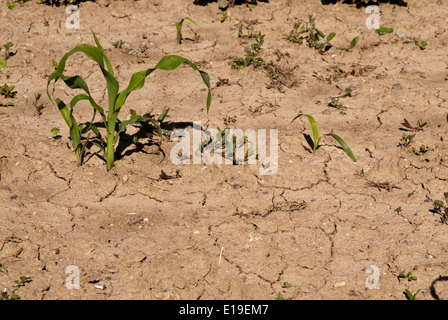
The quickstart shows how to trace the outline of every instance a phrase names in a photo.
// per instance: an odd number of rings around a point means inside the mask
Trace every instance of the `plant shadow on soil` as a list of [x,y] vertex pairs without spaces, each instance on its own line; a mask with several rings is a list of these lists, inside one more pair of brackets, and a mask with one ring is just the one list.
[[[216,0],[194,0],[193,2],[195,5],[206,6],[210,3],[218,1]],[[234,6],[235,5],[240,5],[246,3],[252,3],[255,1],[239,0],[235,0]],[[257,0],[257,2],[262,2],[269,3],[269,0]]]
[[[120,160],[137,152],[148,154],[143,148],[145,147],[158,146],[159,152],[161,152],[165,158],[165,153],[161,147],[161,144],[150,138],[147,142],[142,142],[134,143],[134,136],[140,139],[148,138],[148,134],[154,135],[156,136],[161,134],[155,128],[140,125],[137,132],[131,135],[126,133],[126,131],[121,133],[116,149],[115,154],[116,160]],[[193,122],[167,122],[161,124],[161,129],[171,131],[175,129],[184,129],[189,127],[193,127]],[[86,148],[88,157],[84,162],[85,162],[95,155],[104,161],[107,160],[98,151],[94,152],[90,152],[90,149],[94,146],[93,143],[88,143]],[[102,122],[94,123],[97,128],[104,128],[104,124]],[[117,131],[118,129],[119,123],[117,123]],[[129,147],[134,146],[134,149]],[[134,125],[135,127],[139,125]]]
[[448,280],[448,276],[440,276],[440,277],[436,279],[431,283],[430,290],[431,296],[436,300],[441,300],[439,296],[436,291],[435,284],[438,282],[447,282]]
[[[361,0],[342,0],[343,4],[356,4],[356,8],[365,7],[372,5],[371,0],[367,3]],[[373,5],[380,3],[389,3],[392,5],[405,6],[406,8],[407,4],[405,1],[401,0],[377,0]],[[341,0],[320,0],[323,5],[335,4]]]

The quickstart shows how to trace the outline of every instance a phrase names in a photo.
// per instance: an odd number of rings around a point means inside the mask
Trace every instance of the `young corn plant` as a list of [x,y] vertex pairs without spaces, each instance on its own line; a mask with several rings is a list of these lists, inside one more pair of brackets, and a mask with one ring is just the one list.
[[[193,63],[182,57],[174,55],[167,55],[160,60],[155,67],[134,73],[131,78],[127,87],[120,92],[119,85],[110,61],[95,34],[92,32],[96,46],[88,44],[81,44],[65,54],[57,64],[56,70],[49,76],[47,84],[47,95],[53,103],[49,90],[50,83],[54,80],[54,85],[61,78],[70,89],[81,89],[85,92],[73,97],[68,106],[60,99],[55,99],[56,104],[70,130],[70,137],[77,160],[77,164],[81,166],[85,149],[90,136],[88,135],[84,142],[82,135],[93,132],[100,142],[91,142],[104,153],[108,171],[113,167],[115,158],[115,147],[121,133],[130,125],[146,121],[150,122],[162,133],[159,122],[147,112],[142,116],[133,114],[129,120],[121,122],[118,118],[120,112],[128,97],[132,92],[143,88],[146,77],[156,70],[173,70],[186,63],[194,70],[199,72],[205,85],[208,89],[206,108],[208,113],[211,102],[210,77],[206,72],[202,71]],[[68,76],[64,74],[66,62],[69,57],[78,52],[85,54],[97,63],[106,81],[108,97],[108,113],[91,96],[90,90],[83,78],[79,76]],[[73,110],[77,103],[84,100],[88,100],[93,108],[93,115],[91,122],[78,123],[73,114]],[[106,129],[106,140],[105,142],[93,121],[98,112]]]
[[177,43],[179,46],[182,42],[182,26],[185,20],[187,20],[191,22],[195,25],[197,26],[197,23],[190,18],[188,17],[181,19],[180,21],[176,23],[177,37]]
[[300,114],[293,118],[294,119],[290,122],[292,123],[297,119],[302,116],[306,116],[311,126],[312,131],[313,135],[313,139],[314,139],[312,148],[313,154],[319,146],[320,144],[321,139],[325,136],[330,136],[334,138],[339,144],[347,155],[352,159],[352,161],[356,162],[356,159],[354,155],[351,150],[342,138],[337,135],[333,133],[321,134],[320,136],[315,119],[310,115],[302,114]]

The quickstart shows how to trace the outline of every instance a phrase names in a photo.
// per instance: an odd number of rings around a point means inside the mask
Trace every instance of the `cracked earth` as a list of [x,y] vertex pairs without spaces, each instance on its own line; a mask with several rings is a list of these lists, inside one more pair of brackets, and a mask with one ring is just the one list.
[[[24,299],[275,299],[280,291],[285,299],[405,299],[404,290],[421,290],[417,299],[448,299],[447,266],[448,226],[434,210],[434,200],[441,200],[448,189],[447,56],[448,0],[408,1],[406,6],[380,2],[381,26],[394,27],[394,33],[381,35],[365,27],[365,8],[340,2],[285,0],[260,2],[254,7],[244,3],[228,9],[226,21],[220,22],[223,13],[214,1],[196,4],[191,0],[100,1],[80,3],[80,30],[65,29],[65,7],[51,7],[31,0],[10,10],[2,3],[0,10],[1,39],[15,43],[11,50],[15,52],[0,71],[1,84],[15,85],[17,96],[9,107],[0,107],[0,286],[11,291],[14,281],[25,275],[32,280],[16,292]],[[59,112],[46,96],[46,82],[53,69],[52,62],[80,43],[94,44],[90,30],[95,32],[111,60],[120,83],[126,84],[132,73],[152,67],[167,53],[186,57],[210,74],[213,99],[209,114],[205,110],[206,93],[200,79],[187,68],[157,73],[147,79],[144,89],[132,93],[119,118],[127,119],[131,108],[143,113],[152,106],[158,114],[169,106],[168,121],[175,124],[202,121],[202,128],[278,129],[278,171],[273,175],[259,175],[260,165],[174,165],[168,156],[175,143],[165,140],[162,146],[166,156],[149,143],[138,150],[131,145],[121,148],[114,168],[109,172],[93,146],[83,165],[77,168],[67,128]],[[252,39],[237,38],[240,23],[266,35],[261,55],[265,61],[275,61],[286,71],[279,81],[271,81],[263,70],[250,67],[235,71],[226,63],[234,56],[243,56]],[[337,32],[332,44],[342,47],[359,35],[358,45],[350,53],[332,48],[322,55],[303,44],[292,43],[283,38],[297,20],[306,20],[311,13],[316,17],[316,25],[325,33]],[[106,104],[107,95],[100,71],[86,56],[75,55],[68,60],[67,73],[84,76],[97,102]],[[321,133],[335,132],[347,142],[358,160],[353,163],[332,138],[326,137],[315,153],[310,153],[306,137],[312,132],[305,118],[290,122],[300,112],[313,115]],[[184,43],[177,45],[175,22],[189,16],[199,25],[183,24]],[[369,265],[379,269],[379,288],[366,290]],[[66,285],[70,265],[79,269],[79,288],[69,289]],[[74,114],[82,121],[88,121],[92,107],[80,103]],[[340,96],[348,87],[353,94],[340,97],[344,111],[328,106],[332,97]],[[72,93],[59,82],[54,92],[67,102]],[[404,118],[411,124],[428,123],[419,131],[402,127]],[[409,146],[400,146],[402,135],[416,134]],[[39,115],[34,104],[37,93],[45,107]],[[399,278],[399,274],[411,272],[419,278],[415,281]],[[138,60],[129,50],[147,47]],[[53,138],[50,128],[60,128],[59,139]],[[121,39],[125,45],[120,49],[111,44]],[[415,45],[415,41],[428,43],[424,50]],[[161,170],[174,178],[161,180]],[[137,127],[130,127],[126,134],[136,133]]]

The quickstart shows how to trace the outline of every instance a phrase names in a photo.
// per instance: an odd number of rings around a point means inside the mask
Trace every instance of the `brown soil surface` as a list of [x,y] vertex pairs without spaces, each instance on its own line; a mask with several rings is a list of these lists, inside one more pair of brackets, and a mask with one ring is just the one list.
[[[220,22],[223,12],[213,0],[201,5],[188,0],[101,1],[80,3],[80,30],[67,30],[65,7],[52,7],[32,0],[9,10],[3,1],[0,8],[1,41],[13,43],[5,67],[0,70],[0,84],[15,85],[16,99],[0,97],[0,102],[14,102],[14,106],[0,107],[0,286],[11,292],[14,281],[25,275],[33,280],[15,292],[23,299],[275,299],[280,291],[286,299],[405,299],[404,290],[418,291],[418,299],[448,298],[448,283],[436,280],[447,275],[448,226],[433,209],[433,200],[443,200],[448,188],[448,97],[447,86],[448,0],[408,0],[406,6],[381,3],[381,26],[394,28],[394,33],[382,35],[366,28],[366,8],[340,2],[325,4],[320,1],[288,0],[237,4],[227,10],[227,20]],[[47,78],[54,70],[52,63],[80,43],[95,44],[90,30],[94,31],[110,58],[121,88],[126,87],[132,73],[152,67],[167,53],[188,58],[211,76],[213,99],[209,114],[205,109],[206,90],[198,74],[185,66],[170,72],[160,70],[148,78],[144,88],[131,94],[119,117],[128,120],[130,108],[142,113],[153,106],[157,115],[169,106],[168,122],[175,123],[201,121],[204,128],[278,129],[278,171],[272,175],[259,175],[260,165],[173,165],[168,154],[176,142],[163,141],[164,158],[155,145],[144,144],[140,151],[128,144],[109,173],[93,146],[83,165],[77,168],[66,123],[46,95]],[[262,68],[231,69],[227,62],[234,56],[243,56],[254,39],[238,38],[238,28],[241,24],[265,35],[260,57],[280,67],[280,77],[273,82]],[[316,26],[326,34],[334,33],[333,48],[322,54],[310,47],[283,39],[297,20],[308,20],[308,14],[314,14]],[[107,105],[105,83],[99,68],[84,55],[78,54],[68,59],[67,73],[83,75],[99,104]],[[311,154],[305,135],[312,133],[306,117],[290,122],[299,112],[314,115],[321,133],[333,132],[344,138],[358,160],[353,163],[332,137],[325,137],[316,152]],[[367,266],[378,266],[380,289],[366,290]],[[80,289],[67,289],[68,266],[80,268]],[[80,102],[73,114],[82,121],[90,120],[92,107]],[[199,26],[186,21],[183,26],[183,43],[177,46],[175,22],[190,16]],[[53,93],[68,103],[74,92],[59,81]],[[413,127],[419,121],[427,124],[420,131],[405,131],[402,124],[405,117]],[[35,106],[35,94],[42,94],[43,109],[39,116]],[[332,97],[341,96],[342,109],[327,106]],[[335,47],[345,47],[358,35],[359,42],[349,53]],[[416,134],[408,146],[399,146],[402,135]],[[179,169],[180,177],[168,180],[160,179],[161,170],[172,176]],[[418,280],[399,279],[398,274],[412,272]],[[50,128],[59,127],[61,139],[53,139]],[[128,50],[148,47],[138,58]],[[428,42],[423,51],[414,42]],[[128,128],[127,135],[137,132],[138,126]],[[111,44],[122,39],[121,50]],[[351,96],[343,96],[347,87],[352,89]],[[1,58],[6,52],[2,42]]]

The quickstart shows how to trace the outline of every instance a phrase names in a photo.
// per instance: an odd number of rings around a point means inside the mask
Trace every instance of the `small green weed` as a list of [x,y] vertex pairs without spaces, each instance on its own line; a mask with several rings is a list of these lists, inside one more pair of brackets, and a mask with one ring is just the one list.
[[398,277],[399,278],[405,278],[409,280],[407,281],[411,281],[419,279],[416,276],[412,275],[412,272],[407,272],[409,273],[404,274],[406,273],[400,273]]
[[222,14],[220,18],[220,21],[221,23],[225,22],[228,17],[228,14],[229,13],[226,12],[222,13]]
[[246,57],[233,57],[231,61],[228,62],[232,69],[242,69],[245,67],[252,65],[253,67],[257,67],[261,66],[265,64],[264,60],[259,56],[260,51],[262,46],[264,42],[264,35],[259,32],[254,36],[255,40],[255,43],[251,44],[250,49],[246,53]]
[[334,138],[339,144],[347,155],[352,159],[352,161],[356,162],[356,159],[354,155],[351,150],[342,138],[341,138],[337,135],[333,133],[329,133],[320,135],[319,134],[316,122],[314,118],[310,115],[302,114],[300,114],[293,118],[294,119],[290,122],[292,123],[297,119],[302,116],[306,116],[307,117],[312,129],[314,142],[313,140],[312,152],[314,153],[319,146],[321,139],[325,136],[330,136]]
[[434,209],[433,211],[441,215],[441,219],[442,223],[448,223],[448,192],[445,192],[444,194],[445,202],[444,202],[441,200],[435,200],[434,203]]
[[120,38],[120,40],[113,42],[112,45],[116,48],[117,48],[121,49],[123,44],[123,42]]
[[429,151],[429,147],[424,145],[421,145],[419,149],[417,150],[416,151],[413,147],[413,151],[415,155],[422,155],[428,152]]
[[16,98],[17,92],[18,91],[14,91],[15,86],[13,85],[9,86],[6,84],[4,84],[4,86],[0,88],[0,94],[6,97],[7,98]]
[[415,136],[415,134],[411,134],[409,135],[403,134],[401,140],[400,138],[400,142],[398,146],[403,147],[408,147],[412,141]]
[[413,43],[419,48],[422,50],[424,50],[426,48],[427,44],[427,42],[425,41],[420,42],[416,41]]
[[274,299],[277,300],[293,300],[292,296],[291,298],[284,298],[281,292],[278,292],[278,294],[276,298]]
[[12,294],[10,295],[8,294],[7,289],[5,289],[1,292],[0,296],[0,300],[21,300],[20,296],[15,292],[21,287],[32,281],[30,277],[28,276],[21,276],[19,280],[14,280],[15,285],[12,286]]
[[337,109],[338,111],[339,109],[340,114],[346,115],[346,114],[345,110],[347,109],[343,104],[339,102],[339,98],[337,97],[331,97],[330,96],[331,100],[328,104],[329,107],[332,107]]
[[417,131],[421,131],[427,124],[427,122],[420,122],[420,120],[417,121],[417,125],[416,126],[412,126],[406,118],[404,118],[403,121],[402,125],[406,128],[410,130]]
[[17,0],[15,1],[7,1],[6,4],[8,8],[12,10],[17,4],[23,4],[24,2],[24,0]]
[[[302,44],[304,40],[306,41],[308,46],[317,50],[322,54],[323,53],[329,50],[333,46],[329,43],[336,35],[335,31],[331,33],[327,36],[320,30],[316,28],[315,23],[315,19],[312,15],[308,15],[309,21],[307,22],[300,21],[294,24],[293,28],[288,34],[284,34],[284,39],[294,43]],[[348,51],[356,46],[359,40],[359,37],[355,37],[350,43],[349,48],[343,48],[335,47],[338,49]]]

